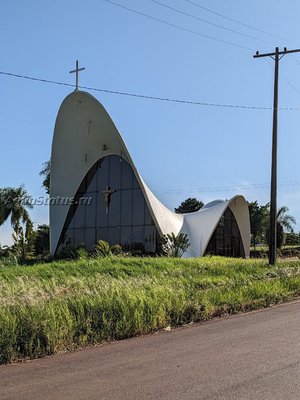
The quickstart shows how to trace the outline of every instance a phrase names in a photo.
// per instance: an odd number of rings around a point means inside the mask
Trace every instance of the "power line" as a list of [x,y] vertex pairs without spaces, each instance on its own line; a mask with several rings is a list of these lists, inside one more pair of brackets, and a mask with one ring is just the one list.
[[184,0],[184,1],[204,10],[208,12],[221,17],[228,20],[236,23],[240,25],[259,32],[273,37],[278,38],[285,41],[293,41],[284,37],[271,33],[261,29],[232,18],[217,12],[206,7],[202,6],[198,4],[193,1],[189,0]]
[[[285,75],[281,73],[279,73],[280,77],[281,78],[298,94],[300,94],[300,90],[292,83],[291,82],[291,81],[287,79]],[[268,64],[266,65],[268,65],[272,68],[271,64],[268,61]],[[295,58],[292,53],[291,56],[293,58]]]
[[274,44],[273,43],[253,36],[231,29],[204,19],[183,11],[170,6],[160,2],[156,0],[148,0],[150,1],[166,8],[181,14],[197,20],[205,23],[219,28],[248,38],[263,42],[270,44]]
[[292,56],[293,60],[299,65],[300,65],[300,63],[298,59],[293,55]]
[[292,88],[293,88],[293,90],[299,94],[300,94],[300,90],[293,84],[282,74],[280,74],[281,78]]
[[236,47],[246,50],[253,51],[254,49],[231,42],[220,39],[213,36],[208,35],[177,25],[155,17],[136,10],[134,9],[129,8],[118,3],[116,3],[110,0],[103,0],[106,2],[112,5],[119,7],[123,9],[142,16],[155,21],[159,22],[177,29],[203,37],[212,40],[225,44]]
[[[168,189],[154,190],[154,192],[165,194],[174,194],[178,193],[179,194],[184,193],[211,192],[215,192],[227,190],[238,189],[248,190],[257,189],[267,189],[271,186],[270,185],[269,183],[255,183],[257,184],[239,185],[217,186],[213,187],[209,186],[210,187],[191,188],[183,189]],[[280,186],[300,186],[300,182],[296,181],[289,181],[285,182],[279,183]]]
[[[78,86],[78,88],[86,90],[118,95],[127,96],[137,98],[153,100],[157,101],[170,102],[181,104],[193,105],[209,107],[226,108],[230,109],[261,110],[272,110],[274,107],[238,105],[234,104],[211,103],[196,101],[185,100],[181,99],[167,98],[145,95],[135,93],[111,90],[85,86]],[[63,82],[56,81],[29,76],[12,73],[3,71],[0,71],[0,75],[12,77],[39,82],[69,87],[76,88],[76,85]],[[279,107],[278,110],[289,111],[300,111],[300,107]]]

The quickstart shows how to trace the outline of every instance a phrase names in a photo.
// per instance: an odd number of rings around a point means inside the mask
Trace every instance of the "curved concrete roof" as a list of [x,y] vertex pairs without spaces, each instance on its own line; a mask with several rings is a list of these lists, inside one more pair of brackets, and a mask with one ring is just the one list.
[[[227,207],[231,208],[239,226],[245,250],[246,256],[249,256],[250,234],[249,217],[247,204],[242,196],[237,196],[228,201],[217,201],[209,203],[198,212],[189,214],[177,214],[170,210],[158,200],[144,182],[137,171],[123,140],[112,120],[102,105],[89,93],[78,91],[72,93],[65,98],[59,110],[55,125],[52,147],[51,164],[50,198],[70,198],[74,197],[83,179],[94,164],[103,157],[114,154],[122,156],[131,166],[141,187],[153,219],[160,234],[172,233],[176,234],[183,232],[188,234],[191,245],[188,251],[184,256],[191,257],[203,255],[210,238]],[[50,242],[51,254],[55,252],[70,206],[69,204],[55,204],[50,204]]]

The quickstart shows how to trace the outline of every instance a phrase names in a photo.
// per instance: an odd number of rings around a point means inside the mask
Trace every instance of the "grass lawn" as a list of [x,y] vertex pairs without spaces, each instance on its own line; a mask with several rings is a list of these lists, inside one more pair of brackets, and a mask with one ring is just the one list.
[[0,362],[4,363],[23,359],[48,355],[106,341],[122,339],[152,332],[167,327],[202,321],[221,315],[256,309],[292,299],[300,295],[300,262],[290,261],[280,262],[274,267],[269,267],[266,260],[249,260],[214,257],[187,260],[167,258],[132,258],[110,257],[109,258],[72,261],[57,261],[29,266],[0,266]]

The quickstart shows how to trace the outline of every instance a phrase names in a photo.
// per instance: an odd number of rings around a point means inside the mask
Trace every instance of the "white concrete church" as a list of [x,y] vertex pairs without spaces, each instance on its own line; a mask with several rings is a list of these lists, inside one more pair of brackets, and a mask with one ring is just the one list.
[[83,246],[90,251],[98,240],[102,239],[112,244],[120,244],[124,249],[149,254],[155,253],[161,235],[171,233],[178,234],[182,232],[188,234],[190,246],[183,257],[198,257],[207,254],[215,254],[236,257],[248,257],[250,246],[250,228],[248,206],[243,196],[236,196],[227,201],[217,200],[205,205],[200,211],[188,214],[176,214],[161,203],[149,189],[137,171],[124,142],[113,122],[103,106],[91,94],[81,91],[75,91],[65,98],[59,110],[55,126],[52,148],[50,195],[51,199],[59,199],[50,203],[50,240],[51,254],[56,255],[63,251],[66,246],[76,247]]

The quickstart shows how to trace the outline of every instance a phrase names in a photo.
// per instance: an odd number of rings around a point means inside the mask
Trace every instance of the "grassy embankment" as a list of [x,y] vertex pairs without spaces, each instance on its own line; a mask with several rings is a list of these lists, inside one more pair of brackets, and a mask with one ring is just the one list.
[[189,260],[156,258],[111,258],[96,260],[62,261],[30,266],[0,267],[0,362],[4,363],[32,357],[40,357],[62,351],[68,351],[79,347],[111,340],[122,339],[142,334],[150,333],[168,326],[176,326],[192,322],[203,321],[216,316],[255,309],[291,299],[300,295],[300,262],[280,262],[274,267],[269,267],[265,260],[240,260],[215,257]]

